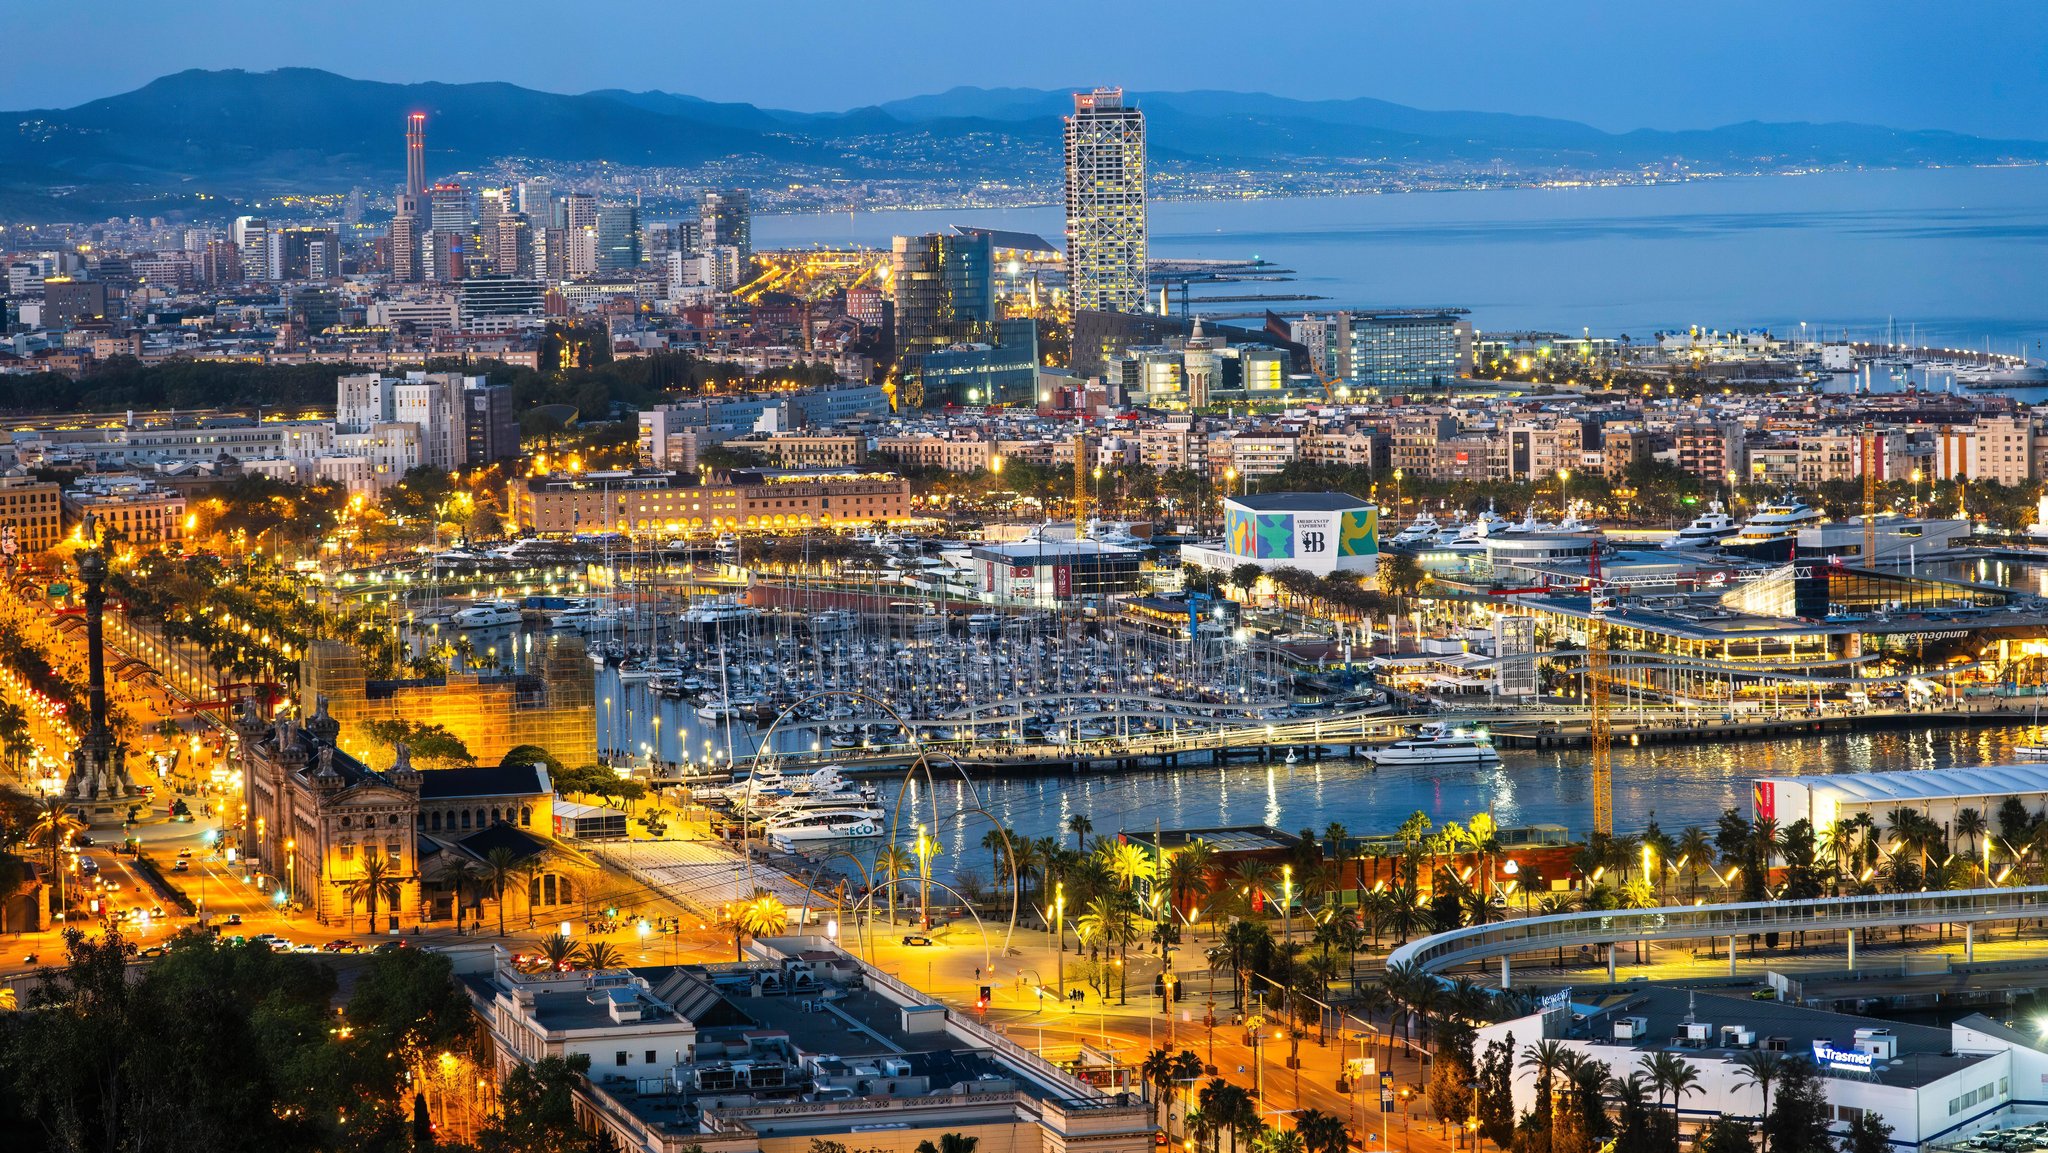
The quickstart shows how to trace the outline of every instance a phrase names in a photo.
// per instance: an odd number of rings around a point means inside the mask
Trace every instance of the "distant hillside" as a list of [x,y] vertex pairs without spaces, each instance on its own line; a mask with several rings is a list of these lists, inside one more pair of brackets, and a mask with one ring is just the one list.
[[[659,92],[546,93],[505,83],[404,85],[361,81],[309,68],[264,73],[192,70],[164,77],[131,92],[67,109],[1,113],[0,214],[79,218],[126,205],[174,205],[198,193],[233,198],[280,190],[319,191],[395,183],[402,173],[402,120],[414,110],[429,114],[430,170],[440,173],[476,168],[501,158],[691,167],[712,163],[770,184],[787,172],[896,179],[1015,179],[1057,165],[1060,116],[1072,107],[1066,90],[964,88],[845,112],[803,113]],[[2048,160],[2048,144],[1852,124],[1750,123],[1697,131],[1609,133],[1571,121],[1496,113],[1420,110],[1379,100],[1301,101],[1255,93],[1192,91],[1130,94],[1146,113],[1156,161],[1188,169],[1395,170],[1470,165],[1508,174],[1623,170],[1676,161],[1711,170],[1764,170],[1827,165],[1902,166]]]

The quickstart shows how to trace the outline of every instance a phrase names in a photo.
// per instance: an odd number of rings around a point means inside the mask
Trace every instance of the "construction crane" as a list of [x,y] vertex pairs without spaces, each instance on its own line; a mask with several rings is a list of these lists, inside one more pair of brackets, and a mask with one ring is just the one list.
[[1074,493],[1075,541],[1087,539],[1086,523],[1088,498],[1087,483],[1087,448],[1088,436],[1085,423],[1077,431],[1074,438]]
[[1876,523],[1878,480],[1877,454],[1878,440],[1874,423],[1867,421],[1863,425],[1861,442],[1863,491],[1862,495],[1863,533],[1861,563],[1864,568],[1874,567],[1876,560]]
[[1606,618],[1609,592],[1601,572],[1599,546],[1596,540],[1589,561],[1589,615],[1587,629],[1587,692],[1589,708],[1589,744],[1591,752],[1595,832],[1610,838],[1614,832],[1611,757],[1612,736],[1609,715],[1609,657]]

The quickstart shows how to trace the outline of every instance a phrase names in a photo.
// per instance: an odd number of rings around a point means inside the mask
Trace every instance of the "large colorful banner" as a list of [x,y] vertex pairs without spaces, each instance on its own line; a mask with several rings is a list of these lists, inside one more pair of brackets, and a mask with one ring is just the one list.
[[1377,513],[1371,507],[1337,512],[1262,513],[1229,508],[1226,520],[1226,548],[1233,555],[1250,559],[1290,560],[1373,556],[1377,555]]

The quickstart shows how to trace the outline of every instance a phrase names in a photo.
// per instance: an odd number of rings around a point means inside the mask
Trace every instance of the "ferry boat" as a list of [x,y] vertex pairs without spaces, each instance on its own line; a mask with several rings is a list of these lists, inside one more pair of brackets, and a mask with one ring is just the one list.
[[884,830],[879,815],[866,808],[834,808],[830,809],[807,809],[768,821],[764,830],[770,842],[784,848],[794,843],[809,841],[874,838],[883,835]]
[[466,629],[486,628],[518,623],[521,618],[520,609],[515,602],[503,600],[479,600],[455,613],[452,619],[456,627]]
[[1489,738],[1482,732],[1458,731],[1447,722],[1432,722],[1421,727],[1415,735],[1366,752],[1364,756],[1375,765],[1484,765],[1497,763],[1499,758]]
[[1713,547],[1741,529],[1726,512],[1721,502],[1717,500],[1711,503],[1708,510],[1676,533],[1663,547],[1670,549],[1704,549]]

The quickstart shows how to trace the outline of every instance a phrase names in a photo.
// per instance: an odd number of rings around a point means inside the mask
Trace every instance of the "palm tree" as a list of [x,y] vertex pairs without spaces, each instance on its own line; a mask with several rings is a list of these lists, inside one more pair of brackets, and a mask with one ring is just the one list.
[[1105,868],[1121,889],[1127,892],[1131,891],[1138,880],[1150,880],[1154,878],[1155,870],[1152,861],[1144,849],[1134,843],[1108,843],[1099,855]]
[[1952,821],[1952,830],[1957,838],[1968,838],[1970,846],[1967,856],[1974,861],[1978,856],[1977,849],[1988,827],[1986,820],[1981,812],[1975,808],[1966,807],[1957,810]]
[[1002,891],[1004,886],[1004,879],[1007,875],[1004,863],[1010,843],[1008,835],[1001,828],[992,828],[984,834],[981,843],[983,848],[991,853],[991,882],[999,895]]
[[936,1146],[930,1140],[922,1141],[916,1148],[916,1153],[974,1153],[979,1137],[957,1133],[946,1133],[941,1135]]
[[618,947],[608,942],[592,941],[582,947],[578,958],[583,968],[594,971],[621,968],[624,963],[624,955]]
[[28,838],[30,842],[44,845],[47,850],[49,876],[59,877],[59,853],[73,834],[84,831],[86,824],[71,812],[71,801],[61,793],[39,799],[34,818],[29,828]]
[[1076,836],[1077,846],[1077,851],[1086,852],[1086,836],[1093,831],[1094,827],[1092,820],[1084,814],[1077,813],[1070,816],[1065,827]]
[[539,959],[544,960],[549,971],[556,973],[572,967],[578,951],[577,946],[567,937],[559,933],[552,933],[541,939]]
[[493,894],[497,908],[498,934],[501,938],[505,936],[505,893],[508,886],[519,875],[520,857],[513,849],[501,846],[490,850],[483,859],[481,875],[484,886]]
[[1163,879],[1176,907],[1185,911],[1185,915],[1191,916],[1198,902],[1197,897],[1207,889],[1209,864],[1214,855],[1206,843],[1198,840],[1175,852],[1167,859]]
[[355,877],[342,882],[343,895],[349,904],[352,923],[355,906],[360,903],[366,905],[371,933],[377,933],[377,914],[380,900],[395,910],[400,899],[400,878],[392,864],[375,846],[365,846],[359,873]]
[[1296,1132],[1300,1134],[1307,1153],[1349,1153],[1350,1143],[1349,1131],[1342,1118],[1314,1109],[1309,1109],[1296,1116]]
[[731,912],[728,924],[734,932],[736,959],[743,957],[742,944],[745,937],[759,938],[778,934],[786,928],[788,919],[787,909],[778,897],[764,889],[756,888],[748,900],[738,906]]
[[1662,1108],[1666,1093],[1671,1094],[1674,1113],[1679,1108],[1685,1095],[1696,1092],[1703,1092],[1698,1069],[1675,1052],[1659,1051],[1642,1057],[1639,1062],[1655,1092],[1658,1106]]
[[[483,891],[483,873],[468,858],[458,857],[441,870],[441,879],[453,889],[455,914],[458,930],[462,925],[465,894],[476,899]],[[477,907],[473,901],[471,908]]]
[[1571,1051],[1559,1040],[1545,1040],[1528,1046],[1518,1063],[1520,1067],[1535,1073],[1540,1106],[1549,1125],[1555,1126],[1555,1081],[1558,1074],[1564,1071]]
[[[882,874],[887,882],[894,882],[912,869],[913,863],[910,854],[900,846],[892,845],[881,850],[876,856],[876,871]],[[893,925],[897,886],[891,883],[885,885],[888,923]]]
[[1307,1148],[1304,1138],[1298,1129],[1293,1130],[1277,1127],[1265,1127],[1254,1139],[1252,1143],[1255,1153],[1305,1153]]
[[[1784,1053],[1770,1050],[1747,1050],[1735,1058],[1737,1087],[1754,1085],[1760,1089],[1762,1104],[1759,1116],[1766,1117],[1770,1115],[1772,1085],[1782,1079],[1789,1059]],[[1766,1132],[1763,1139],[1763,1152],[1768,1153],[1770,1135]]]
[[[1140,1065],[1140,1072],[1145,1084],[1156,1092],[1155,1102],[1156,1112],[1164,1114],[1164,1106],[1169,1102],[1176,1071],[1176,1056],[1162,1047],[1150,1051]],[[1163,1121],[1163,1127],[1170,1133],[1170,1123]]]

